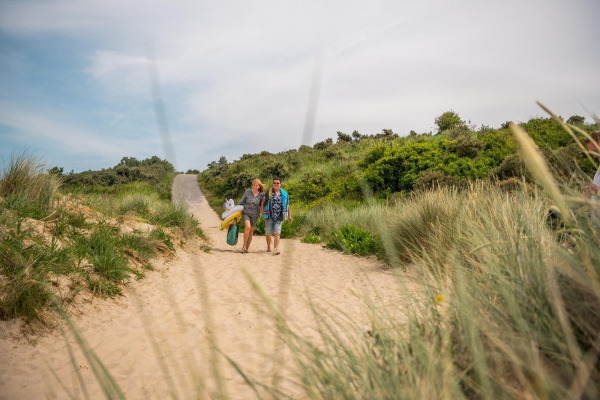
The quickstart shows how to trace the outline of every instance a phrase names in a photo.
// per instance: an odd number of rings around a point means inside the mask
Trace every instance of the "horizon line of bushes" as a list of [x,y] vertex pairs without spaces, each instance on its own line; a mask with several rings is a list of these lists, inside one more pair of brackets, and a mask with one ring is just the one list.
[[[275,154],[265,151],[255,154],[245,154],[238,160],[229,163],[224,156],[208,164],[208,168],[200,173],[200,183],[217,198],[238,198],[256,177],[267,182],[274,176],[282,177],[286,188],[296,203],[310,206],[349,201],[352,205],[364,200],[362,185],[367,184],[377,198],[385,198],[395,193],[407,193],[436,186],[464,186],[467,182],[487,178],[498,181],[514,178],[529,178],[507,123],[496,129],[484,126],[477,130],[463,121],[455,111],[449,111],[436,118],[437,134],[412,132],[403,138],[388,128],[376,135],[363,135],[355,131],[350,135],[339,131],[336,143],[330,138],[311,146],[304,146]],[[594,173],[594,166],[558,122],[550,118],[533,118],[520,125],[526,130],[543,153],[545,159],[556,174],[562,177]],[[598,128],[597,124],[586,124],[584,117],[574,115],[566,121],[587,132]]]

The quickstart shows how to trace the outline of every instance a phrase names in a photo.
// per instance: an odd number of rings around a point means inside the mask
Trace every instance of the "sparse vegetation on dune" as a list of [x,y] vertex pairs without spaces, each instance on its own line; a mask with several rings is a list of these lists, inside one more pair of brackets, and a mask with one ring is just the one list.
[[[153,269],[151,260],[159,254],[169,254],[175,251],[177,244],[190,237],[203,235],[197,223],[182,206],[170,203],[170,185],[174,175],[172,166],[155,157],[141,162],[127,157],[125,165],[134,164],[138,171],[151,160],[152,179],[112,185],[89,185],[82,182],[81,177],[103,176],[92,172],[64,175],[55,168],[46,174],[44,163],[33,155],[25,153],[13,156],[0,177],[0,318],[7,319],[23,316],[27,321],[51,322],[48,312],[54,299],[66,309],[80,292],[111,296],[122,294],[124,284],[134,278],[142,278],[147,270]],[[169,187],[169,196],[164,196],[164,187]],[[60,186],[63,180],[72,184]]]

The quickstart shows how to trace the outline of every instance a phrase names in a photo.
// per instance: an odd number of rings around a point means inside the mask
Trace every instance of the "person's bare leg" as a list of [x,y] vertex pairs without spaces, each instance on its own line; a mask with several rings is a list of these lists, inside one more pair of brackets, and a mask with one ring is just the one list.
[[279,250],[280,234],[276,234],[275,232],[274,237],[274,250],[273,250],[275,255],[278,254],[279,254]]
[[267,249],[267,251],[271,251],[271,235],[266,235]]
[[249,237],[251,234],[251,226],[250,221],[246,221],[248,220],[244,221],[245,228],[244,235],[244,243],[242,249],[242,251],[247,251],[249,243],[250,242]]
[[249,247],[252,241],[253,237],[253,235],[254,227],[251,226],[249,230],[248,240],[247,241],[246,246],[246,250],[249,250]]

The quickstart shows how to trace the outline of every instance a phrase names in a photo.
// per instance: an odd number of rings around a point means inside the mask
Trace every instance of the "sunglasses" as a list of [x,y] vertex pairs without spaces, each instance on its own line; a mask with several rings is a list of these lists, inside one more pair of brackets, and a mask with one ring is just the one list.
[[282,183],[278,182],[273,182],[274,185],[279,185]]

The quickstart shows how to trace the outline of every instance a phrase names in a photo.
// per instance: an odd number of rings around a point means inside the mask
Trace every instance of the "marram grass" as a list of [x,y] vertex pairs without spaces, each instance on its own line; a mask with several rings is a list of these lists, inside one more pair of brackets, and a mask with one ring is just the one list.
[[[360,332],[361,328],[347,321],[340,323],[339,316],[324,317],[319,340],[308,342],[298,337],[286,325],[280,332],[297,362],[300,380],[309,398],[400,398],[404,399],[511,398],[596,398],[599,394],[600,376],[597,363],[600,340],[600,292],[597,285],[600,266],[600,238],[595,225],[583,211],[573,223],[577,228],[565,236],[548,228],[545,215],[550,199],[529,192],[505,193],[491,185],[481,184],[460,192],[444,189],[418,195],[396,206],[391,229],[398,254],[403,255],[404,268],[419,270],[424,291],[420,294],[410,293],[410,304],[398,304],[398,309],[373,309],[371,330],[354,336],[354,341],[335,332]],[[407,321],[397,320],[396,311],[408,313]]]

